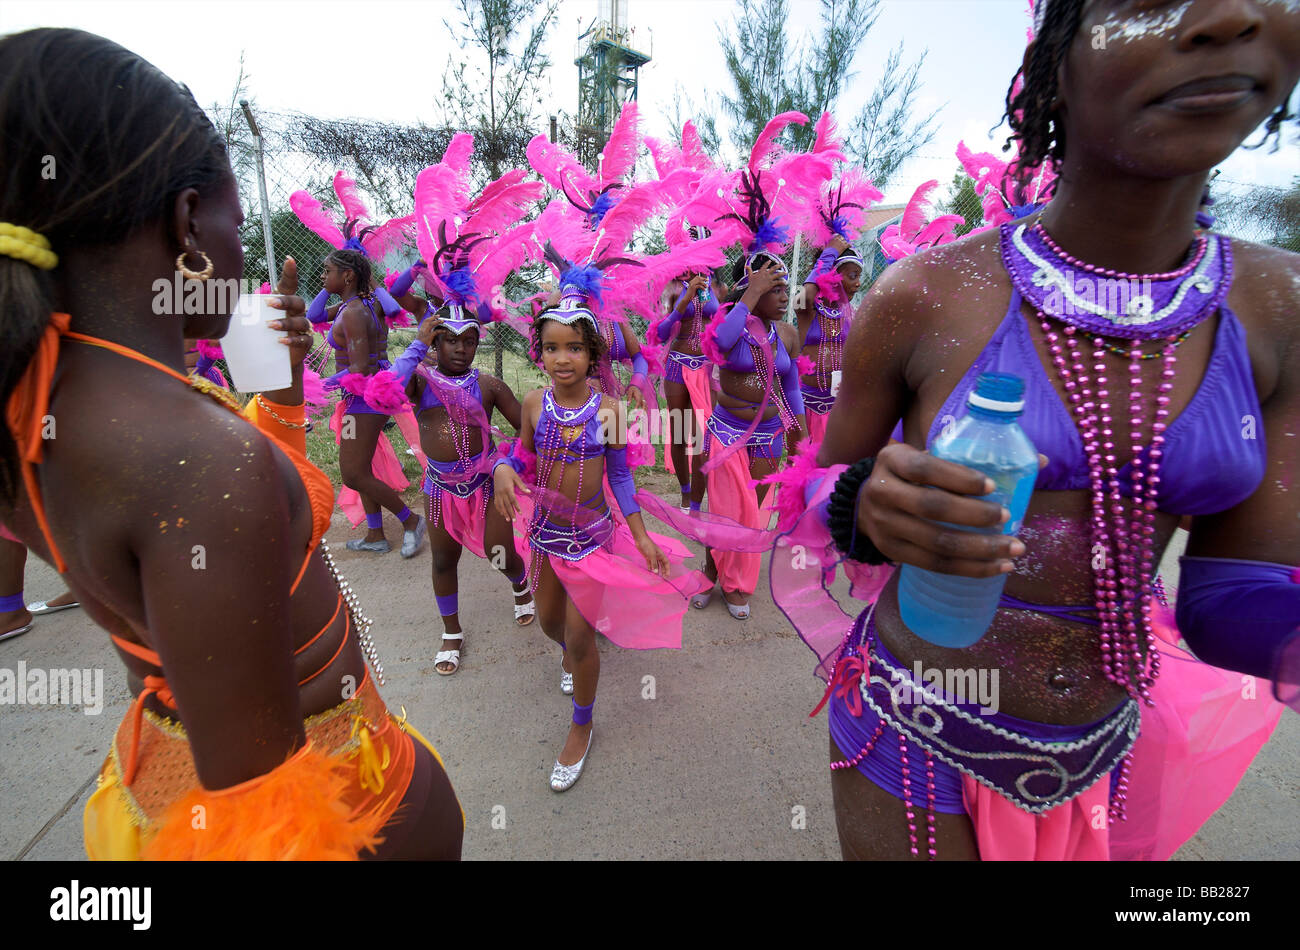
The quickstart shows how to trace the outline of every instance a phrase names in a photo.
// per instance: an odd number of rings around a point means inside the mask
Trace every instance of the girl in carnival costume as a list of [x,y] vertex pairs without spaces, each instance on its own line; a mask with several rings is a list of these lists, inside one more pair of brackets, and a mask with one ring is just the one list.
[[[540,182],[525,182],[521,173],[511,172],[489,185],[473,201],[467,200],[459,163],[446,160],[421,172],[417,179],[415,199],[419,249],[431,263],[424,276],[444,304],[440,311],[422,322],[419,336],[393,365],[398,381],[413,388],[425,462],[434,593],[443,624],[444,649],[435,656],[436,671],[447,676],[458,670],[464,640],[458,612],[457,564],[463,547],[491,561],[511,581],[515,592],[514,618],[520,626],[531,622],[535,609],[509,523],[492,506],[492,466],[499,456],[489,421],[495,409],[518,431],[521,425],[519,400],[502,381],[471,368],[482,329],[475,313],[492,315],[478,280],[496,287],[532,243],[521,236],[517,223],[543,190]],[[447,149],[450,154],[472,150],[472,137],[463,135]],[[424,365],[431,348],[437,352],[436,369]]]
[[[781,543],[810,544],[823,517],[839,551],[877,565],[888,559],[967,578],[1011,573],[998,613],[982,639],[966,649],[937,648],[902,624],[894,579],[848,631],[810,617],[807,581],[792,591],[801,633],[829,671],[832,789],[845,857],[1080,859],[1168,858],[1224,802],[1276,723],[1281,707],[1261,697],[1243,698],[1241,677],[1200,662],[1176,645],[1180,634],[1204,661],[1259,677],[1273,677],[1294,696],[1296,626],[1300,597],[1292,562],[1300,540],[1286,474],[1300,465],[1300,389],[1287,290],[1300,274],[1297,256],[1195,229],[1206,176],[1262,122],[1275,134],[1300,73],[1300,14],[1281,5],[1190,2],[1168,17],[1118,3],[1047,0],[1037,6],[1037,34],[1024,59],[1024,85],[1006,104],[1027,184],[1040,161],[1057,163],[1056,199],[1037,215],[901,260],[872,287],[847,356],[852,366],[816,462],[829,470],[806,481],[807,514]],[[983,372],[1014,372],[1027,386],[1021,426],[1045,459],[1019,538],[994,532],[1007,513],[977,498],[988,490],[983,475],[922,452]],[[942,694],[920,708],[912,667],[1001,670],[999,710],[993,713]],[[1173,627],[1154,570],[1181,517],[1193,517]],[[1078,281],[1136,281],[1150,290],[1120,308],[1077,294]],[[902,415],[908,443],[886,445],[889,421]],[[1099,29],[1125,38],[1099,53],[1089,41]],[[1226,72],[1253,77],[1250,89],[1212,79]],[[1242,415],[1260,422],[1256,438],[1242,439]],[[957,318],[968,332],[949,343]]]
[[[834,403],[834,388],[843,371],[843,352],[851,324],[851,302],[861,285],[864,261],[853,247],[871,204],[884,197],[859,168],[848,168],[841,175],[838,182],[828,184],[822,194],[808,234],[814,245],[825,247],[805,282],[797,313],[798,338],[802,341],[802,355],[814,362],[814,369],[800,380],[810,439],[819,444],[825,431],[826,419]],[[829,112],[818,122],[815,151],[838,150],[839,144]]]
[[[237,280],[243,269],[238,191],[223,140],[188,91],[121,46],[82,31],[45,29],[0,39],[0,122],[17,136],[6,144],[0,251],[0,308],[11,344],[0,367],[8,423],[0,440],[4,525],[61,573],[120,654],[135,701],[118,729],[84,814],[85,846],[90,858],[256,860],[457,857],[464,823],[441,762],[408,722],[390,714],[375,685],[383,679],[367,620],[323,542],[334,499],[329,479],[305,458],[302,362],[313,340],[292,259],[285,262],[273,306],[294,373],[287,389],[257,394],[241,412],[219,386],[184,373],[183,338],[215,339],[227,332],[228,312],[186,314],[182,320],[157,320],[146,293],[157,278]],[[74,142],[79,161],[34,189],[22,173],[52,143]],[[107,299],[86,289],[100,281],[135,290]],[[58,417],[60,439],[41,439],[42,419]],[[188,571],[194,564],[196,541],[205,547],[206,570]],[[97,465],[110,477],[87,480],[84,473]]]
[[[578,780],[586,763],[592,739],[592,713],[601,666],[594,637],[598,629],[622,648],[680,648],[686,599],[704,584],[698,573],[679,568],[691,552],[678,542],[646,532],[626,457],[624,405],[590,386],[604,345],[594,313],[573,296],[534,319],[532,347],[553,385],[525,396],[520,439],[512,456],[498,462],[495,472],[496,505],[507,519],[522,518],[531,554],[529,574],[536,595],[542,629],[564,649],[561,691],[573,695],[572,725],[549,779],[553,791],[565,791]],[[614,521],[605,482],[626,522]]]
[[[663,389],[670,420],[669,447],[665,459],[667,470],[679,478],[682,511],[698,510],[700,504],[692,499],[703,497],[706,482],[698,456],[706,423],[712,411],[712,366],[701,345],[705,323],[716,315],[720,303],[716,275],[707,270],[698,269],[674,275],[675,297],[669,292],[665,317],[647,327],[645,351],[656,354],[665,344],[670,347],[664,362]],[[715,169],[692,122],[687,121],[682,128],[682,148],[647,137],[646,141],[661,180],[683,167],[694,170],[697,180]],[[708,238],[712,232],[703,225],[693,225],[677,210],[669,216],[664,236],[670,249]]]
[[[449,304],[441,316],[428,317],[421,325],[419,335],[393,367],[400,380],[414,383],[422,448],[427,458],[424,491],[428,497],[427,516],[432,557],[434,594],[443,624],[444,649],[435,656],[436,671],[447,676],[459,669],[464,637],[458,613],[457,567],[463,547],[482,558],[488,557],[515,588],[515,622],[521,626],[531,623],[536,610],[525,576],[525,564],[515,546],[510,525],[491,502],[493,493],[491,469],[499,453],[492,440],[491,413],[498,410],[517,431],[521,427],[520,402],[502,381],[472,368],[482,326],[477,320],[467,318],[461,305]],[[436,368],[424,366],[424,359],[431,349],[437,352]]]
[[[738,261],[733,304],[723,316],[714,318],[703,334],[703,349],[720,368],[720,390],[709,422],[702,471],[706,473],[710,514],[749,529],[764,530],[768,522],[761,509],[768,487],[751,483],[775,472],[782,454],[783,433],[791,448],[806,434],[795,328],[781,322],[788,302],[788,273],[779,255],[788,242],[791,228],[804,225],[834,167],[831,153],[784,154],[775,141],[786,124],[808,122],[804,115],[793,111],[771,119],[754,145],[747,166],[739,172],[706,177],[684,212],[692,221],[712,217],[716,239],[745,241],[747,254]],[[714,584],[720,580],[729,613],[739,621],[749,618],[749,597],[756,587],[761,557],[752,551],[710,549],[706,550],[706,575]],[[702,610],[711,601],[712,590],[693,597],[691,605]],[[737,212],[729,196],[734,189],[745,212]]]
[[[377,227],[363,224],[371,218],[354,185],[340,170],[333,181],[345,218],[342,227],[306,190],[293,193],[289,204],[306,227],[336,248],[324,261],[321,290],[308,308],[308,320],[319,326],[332,319],[325,339],[337,353],[340,370],[325,381],[325,387],[345,390],[330,422],[339,446],[340,472],[344,483],[337,500],[355,526],[364,517],[368,529],[365,538],[347,541],[347,549],[386,553],[391,549],[382,528],[383,507],[394,513],[405,529],[401,555],[408,558],[417,554],[427,528],[421,516],[410,511],[398,494],[408,483],[389,440],[380,437],[388,416],[403,414],[404,404],[387,360],[388,321],[402,316],[402,308],[373,276],[372,258],[379,259],[402,244],[411,218],[395,219]],[[325,303],[335,293],[344,299],[331,309]],[[414,419],[403,427],[415,436]]]
[[[636,231],[650,218],[686,199],[700,175],[683,167],[656,181],[629,182],[641,143],[635,102],[626,104],[599,156],[596,175],[589,174],[570,152],[538,135],[528,146],[527,155],[534,170],[565,197],[552,202],[536,222],[536,233],[559,252],[549,257],[559,279],[575,292],[583,292],[605,338],[607,356],[597,375],[596,386],[619,399],[625,391],[609,367],[613,361],[629,361],[633,374],[625,394],[638,415],[658,405],[649,378],[662,374],[662,366],[652,366],[647,357],[653,351],[644,348],[625,318],[627,309],[649,318],[646,287],[652,279],[652,271],[630,273],[629,268],[642,268],[648,262],[626,251]],[[653,447],[643,438],[636,438],[629,454],[632,466],[654,463]],[[563,286],[547,300],[548,307],[557,304]],[[604,266],[592,264],[599,258],[604,260]]]

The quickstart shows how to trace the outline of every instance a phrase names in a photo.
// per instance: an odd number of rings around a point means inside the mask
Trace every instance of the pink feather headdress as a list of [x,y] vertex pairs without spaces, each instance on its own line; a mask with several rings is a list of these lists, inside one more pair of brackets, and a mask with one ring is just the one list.
[[469,162],[473,152],[473,136],[461,132],[452,139],[441,163],[423,169],[416,178],[415,195],[416,244],[427,267],[420,276],[446,303],[461,307],[485,303],[497,319],[503,318],[501,286],[509,273],[536,257],[531,240],[532,223],[521,221],[540,197],[544,187],[541,182],[526,180],[526,171],[510,170],[473,195],[469,183]]
[[1054,192],[1056,180],[1050,161],[1046,161],[1027,175],[1019,175],[1015,159],[1008,163],[987,152],[973,153],[962,141],[958,145],[956,154],[967,174],[974,180],[976,194],[982,197],[982,208],[985,226],[976,230],[983,230],[1032,214],[1048,202]]
[[608,139],[598,157],[598,171],[593,177],[570,151],[539,134],[527,146],[526,154],[531,166],[545,181],[564,195],[568,201],[585,214],[590,228],[600,227],[604,219],[624,198],[625,181],[634,167],[641,144],[638,108],[636,102],[629,102],[624,107]]
[[879,239],[883,253],[892,261],[954,240],[956,228],[965,222],[963,216],[950,214],[936,216],[930,196],[938,186],[937,180],[931,180],[918,187],[906,207],[900,221],[884,229]]
[[306,227],[337,250],[347,247],[360,251],[372,260],[381,260],[389,253],[407,243],[414,216],[397,217],[377,225],[358,192],[355,182],[339,170],[334,177],[334,192],[343,211],[343,219],[340,223],[335,214],[323,207],[318,199],[305,190],[296,191],[290,197],[290,207]]

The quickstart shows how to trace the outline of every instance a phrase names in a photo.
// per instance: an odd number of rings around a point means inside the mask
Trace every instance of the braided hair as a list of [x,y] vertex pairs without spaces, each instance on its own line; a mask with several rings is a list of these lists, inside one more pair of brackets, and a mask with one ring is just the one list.
[[[587,368],[587,377],[595,376],[600,362],[606,354],[607,346],[605,339],[595,326],[592,321],[580,319],[566,325],[572,327],[578,327],[589,355],[589,364]],[[530,345],[530,355],[534,362],[541,364],[542,336],[544,325],[549,322],[561,322],[548,317],[549,311],[542,313],[532,321]]]
[[370,261],[361,246],[361,240],[373,230],[372,226],[364,228],[354,234],[358,219],[348,219],[344,225],[343,232],[346,242],[344,246],[331,252],[326,259],[343,270],[351,270],[357,278],[357,293],[364,298],[372,297],[370,290],[372,271]]
[[[1088,0],[1037,0],[1047,6],[1026,64],[1014,77],[1007,93],[1005,119],[1013,130],[1002,150],[1008,151],[1014,141],[1019,141],[1019,156],[1013,168],[1017,178],[1025,179],[1048,158],[1058,163],[1064,158],[1066,146],[1064,128],[1056,119],[1056,101],[1058,94],[1058,74],[1082,21],[1082,14]],[[1264,138],[1252,148],[1262,145],[1275,137],[1280,138],[1281,124],[1294,116],[1288,109],[1289,95],[1266,122]],[[1017,90],[1017,82],[1024,82]]]

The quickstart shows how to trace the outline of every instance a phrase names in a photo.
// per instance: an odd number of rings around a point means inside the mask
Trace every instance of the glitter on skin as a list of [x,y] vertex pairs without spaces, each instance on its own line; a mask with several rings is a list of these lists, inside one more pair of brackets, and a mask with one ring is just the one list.
[[1119,41],[1126,43],[1144,39],[1149,36],[1161,36],[1175,31],[1192,5],[1192,0],[1186,0],[1181,4],[1172,10],[1161,13],[1141,13],[1127,17],[1116,14],[1110,14],[1103,23],[1107,44]]

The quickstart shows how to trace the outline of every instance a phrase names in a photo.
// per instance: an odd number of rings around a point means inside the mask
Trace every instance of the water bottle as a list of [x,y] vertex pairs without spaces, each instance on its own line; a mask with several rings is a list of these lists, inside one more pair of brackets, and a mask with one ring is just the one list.
[[[968,399],[968,413],[943,431],[930,448],[931,455],[975,469],[993,480],[996,490],[982,498],[1008,508],[1011,517],[1003,526],[982,528],[948,525],[961,530],[1011,534],[1018,532],[1031,497],[1039,468],[1037,452],[1016,421],[1023,410],[1024,380],[1012,374],[982,373]],[[980,639],[992,621],[1008,575],[1004,574],[986,578],[972,578],[933,572],[904,563],[900,571],[898,594],[901,619],[914,634],[936,645],[954,648],[968,647]]]

